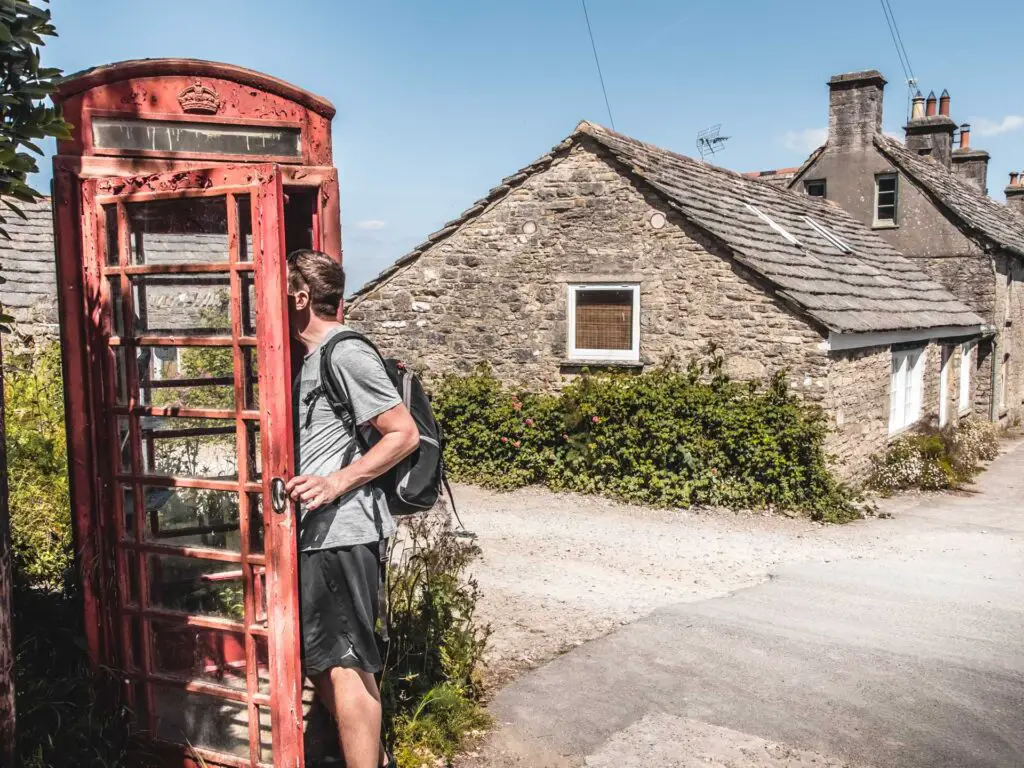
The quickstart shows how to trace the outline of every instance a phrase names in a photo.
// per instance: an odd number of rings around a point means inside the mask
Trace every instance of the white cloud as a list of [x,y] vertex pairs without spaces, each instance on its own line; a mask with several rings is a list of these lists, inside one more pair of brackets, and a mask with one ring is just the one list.
[[1024,128],[1024,116],[1016,115],[1008,115],[997,121],[982,117],[971,118],[972,131],[979,136],[992,136],[1015,131]]
[[365,230],[380,230],[386,228],[387,222],[380,220],[375,220],[371,219],[369,220],[362,220],[357,222],[355,226],[360,229]]
[[782,145],[791,151],[809,153],[813,151],[826,142],[828,132],[827,128],[811,128],[798,131],[787,131],[782,137]]

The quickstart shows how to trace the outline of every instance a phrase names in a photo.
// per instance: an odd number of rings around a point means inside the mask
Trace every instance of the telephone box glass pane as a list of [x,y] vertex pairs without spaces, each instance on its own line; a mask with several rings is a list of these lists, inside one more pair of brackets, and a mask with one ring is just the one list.
[[142,346],[137,349],[138,382],[137,403],[147,406],[228,409],[234,409],[233,351],[230,347],[208,346],[181,347],[177,346]]
[[189,626],[182,623],[155,620],[150,622],[151,632],[151,656],[155,671],[189,679],[196,679],[236,689],[246,689],[246,659],[244,634]]
[[117,209],[117,205],[112,204],[103,206],[104,216],[105,238],[105,261],[107,265],[115,266],[119,264],[119,247]]
[[188,154],[215,154],[253,156],[301,157],[301,133],[299,128],[201,123],[109,117],[95,117],[92,123],[93,143],[96,148],[143,152],[170,152]]
[[147,486],[144,490],[146,513],[144,535],[147,540],[173,545],[215,549],[240,552],[240,522],[238,496],[237,492],[190,488],[174,488]]
[[229,335],[231,331],[229,304],[230,296],[230,277],[226,274],[215,273],[198,275],[132,275],[136,335],[184,335],[188,336]]
[[241,564],[214,561],[175,555],[163,555],[151,554],[148,558],[149,597],[151,606],[194,614],[231,619],[242,622],[244,618],[244,608]]
[[238,262],[248,262],[252,260],[253,246],[251,200],[249,195],[236,195],[236,202],[239,237],[239,245]]
[[186,747],[190,745],[197,748],[214,750],[245,758],[249,756],[248,709],[246,704],[165,686],[153,685],[156,715],[156,737]]
[[137,265],[199,264],[223,263],[228,261],[227,207],[224,196],[218,196],[129,203],[125,206],[129,221],[131,262]]
[[209,479],[237,479],[237,458],[234,420],[227,419],[209,419],[178,417],[143,416],[140,421],[143,473],[151,475],[189,477]]

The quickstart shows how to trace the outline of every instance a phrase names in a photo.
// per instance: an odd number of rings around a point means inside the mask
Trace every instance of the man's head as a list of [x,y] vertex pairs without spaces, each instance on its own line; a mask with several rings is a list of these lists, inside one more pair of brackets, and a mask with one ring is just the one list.
[[306,329],[309,324],[318,320],[332,322],[340,321],[345,287],[345,274],[341,265],[325,253],[313,250],[301,249],[292,252],[287,258],[288,270],[289,317],[291,334],[295,336]]

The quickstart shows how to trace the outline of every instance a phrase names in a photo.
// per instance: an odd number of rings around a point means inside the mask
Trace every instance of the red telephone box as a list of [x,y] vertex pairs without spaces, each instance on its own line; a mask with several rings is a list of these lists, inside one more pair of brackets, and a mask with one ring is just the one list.
[[74,128],[72,139],[60,142],[54,162],[54,205],[74,524],[92,662],[116,670],[148,746],[174,764],[301,766],[303,717],[297,584],[296,513],[283,494],[283,481],[292,474],[291,396],[285,255],[296,247],[314,247],[341,258],[337,176],[331,160],[331,103],[271,76],[232,66],[196,60],[162,59],[125,62],[89,70],[64,80],[55,99]]

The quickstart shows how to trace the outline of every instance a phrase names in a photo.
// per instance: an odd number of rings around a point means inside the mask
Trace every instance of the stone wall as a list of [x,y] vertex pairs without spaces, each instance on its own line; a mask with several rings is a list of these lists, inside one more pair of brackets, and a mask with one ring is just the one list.
[[847,477],[862,476],[870,467],[870,455],[884,451],[889,439],[888,431],[892,360],[890,348],[886,346],[831,353],[829,360],[827,394],[822,404],[832,419],[833,431],[828,440],[827,451],[843,459],[842,474]]
[[[1003,253],[991,254],[969,237],[922,191],[907,176],[899,173],[899,227],[877,227],[877,231],[925,273],[944,286],[978,313],[995,329],[995,353],[991,342],[983,342],[979,347],[978,361],[980,366],[972,378],[974,417],[987,420],[993,418],[993,393],[999,399],[1004,354],[1010,353],[1006,408],[995,407],[995,420],[1009,426],[1024,415],[1024,263],[1020,258]],[[876,174],[899,171],[872,146],[835,146],[830,145],[803,175],[802,180],[827,179],[827,196],[866,225],[873,225],[874,187]],[[996,364],[996,385],[993,391],[991,367]]]
[[[821,334],[770,295],[770,288],[737,264],[656,197],[635,186],[591,147],[577,146],[442,241],[433,245],[406,269],[352,304],[346,315],[349,322],[373,334],[386,351],[404,358],[428,376],[451,371],[466,372],[481,361],[488,361],[502,380],[531,387],[558,388],[581,367],[567,358],[567,308],[569,283],[638,283],[640,287],[640,350],[643,363],[656,364],[673,359],[683,362],[702,355],[710,342],[722,348],[730,372],[741,377],[761,377],[786,368],[794,387],[812,400],[821,399],[826,386],[827,358],[820,348]],[[666,215],[667,225],[654,229],[649,220],[655,211]],[[536,233],[524,234],[524,223],[536,223]]]
[[[891,350],[887,347],[841,352],[823,352],[821,334],[772,296],[770,288],[738,266],[690,225],[608,165],[592,148],[577,147],[442,241],[428,248],[419,259],[353,303],[346,314],[348,322],[373,335],[384,349],[429,375],[468,371],[485,360],[505,382],[530,388],[556,389],[580,369],[567,361],[567,285],[576,282],[637,282],[641,293],[641,358],[648,365],[700,356],[710,341],[722,348],[731,373],[740,378],[759,378],[785,368],[795,392],[825,408],[834,426],[827,450],[842,458],[841,475],[862,477],[872,456],[888,446]],[[926,352],[924,424],[937,420],[941,350],[933,343]],[[650,216],[658,210],[668,218],[661,230],[650,227]],[[523,235],[523,223],[536,222],[536,234]],[[956,374],[950,370],[950,397],[956,399]]]

